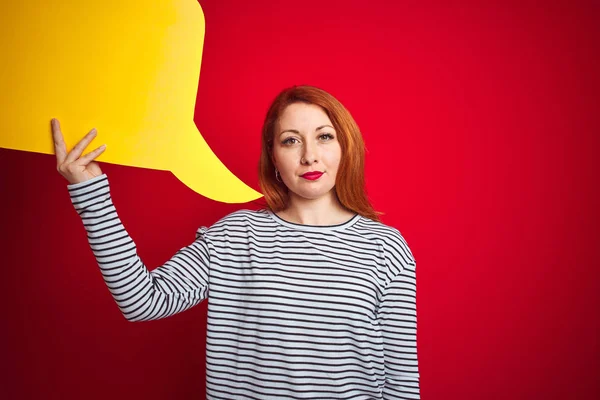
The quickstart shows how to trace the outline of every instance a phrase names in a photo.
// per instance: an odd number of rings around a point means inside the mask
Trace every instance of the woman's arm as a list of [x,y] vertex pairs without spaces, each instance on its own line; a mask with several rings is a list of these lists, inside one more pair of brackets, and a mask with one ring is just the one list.
[[68,185],[69,192],[73,205],[81,218],[87,233],[88,240],[109,290],[113,296],[125,318],[130,321],[140,321],[164,318],[192,307],[207,297],[208,288],[208,274],[210,260],[208,246],[203,234],[205,229],[198,229],[195,242],[181,249],[166,263],[150,272],[137,254],[136,246],[122,224],[111,199],[108,178],[103,174],[86,181]]
[[403,270],[390,281],[384,290],[378,313],[383,335],[386,382],[384,388],[383,399],[420,399],[419,374],[417,356],[417,324],[416,301],[416,265],[413,259],[409,264],[404,266]]

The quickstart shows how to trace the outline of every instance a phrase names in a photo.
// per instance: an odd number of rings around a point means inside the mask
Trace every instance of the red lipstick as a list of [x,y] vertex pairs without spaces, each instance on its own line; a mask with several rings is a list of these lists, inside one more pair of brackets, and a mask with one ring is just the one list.
[[308,172],[300,176],[302,177],[309,180],[315,180],[320,178],[323,174],[323,172],[314,171],[312,172]]

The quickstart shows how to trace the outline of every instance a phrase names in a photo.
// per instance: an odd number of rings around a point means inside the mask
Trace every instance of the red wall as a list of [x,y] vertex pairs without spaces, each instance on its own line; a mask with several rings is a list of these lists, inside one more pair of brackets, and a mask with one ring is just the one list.
[[[304,0],[300,2],[221,0],[200,0],[206,17],[206,38],[195,119],[203,135],[221,160],[238,176],[256,189],[260,127],[268,104],[281,88],[306,82],[331,91],[350,109],[362,130],[368,146],[367,170],[368,190],[377,209],[386,212],[383,221],[401,230],[416,257],[418,269],[418,342],[423,399],[600,399],[598,229],[599,69],[600,9],[597,2],[479,2],[351,1]],[[205,304],[160,322],[128,323],[120,314],[98,272],[81,223],[71,205],[63,178],[56,173],[53,156],[0,149],[0,223],[3,259],[0,292],[3,310],[0,338],[2,398],[89,399],[195,399],[204,398]],[[260,204],[226,205],[212,202],[191,191],[169,173],[103,164],[111,183],[116,207],[147,265],[153,269],[194,239],[195,230],[238,208],[257,208]],[[10,134],[10,121],[3,121],[2,134]]]

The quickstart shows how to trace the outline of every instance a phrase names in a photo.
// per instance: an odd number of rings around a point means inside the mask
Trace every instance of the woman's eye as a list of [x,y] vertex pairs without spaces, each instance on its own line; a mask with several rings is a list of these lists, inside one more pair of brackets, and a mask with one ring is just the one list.
[[286,139],[282,142],[285,145],[289,144],[293,144],[298,141],[297,140],[297,139],[293,137],[290,137]]
[[326,133],[328,134],[323,134],[319,136],[319,138],[325,141],[331,140],[335,138],[334,137],[332,134]]

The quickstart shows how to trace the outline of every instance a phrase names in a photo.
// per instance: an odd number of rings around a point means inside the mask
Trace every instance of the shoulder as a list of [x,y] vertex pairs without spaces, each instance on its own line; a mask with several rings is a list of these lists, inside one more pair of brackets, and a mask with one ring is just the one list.
[[362,216],[356,225],[355,223],[354,229],[363,236],[380,241],[393,248],[406,248],[408,251],[408,245],[403,235],[397,228]]
[[233,212],[221,218],[210,227],[201,226],[198,230],[196,235],[203,234],[201,235],[226,231],[256,229],[267,228],[272,222],[267,211],[263,209],[257,210],[242,209]]
[[361,216],[358,222],[354,227],[359,230],[363,234],[367,235],[371,235],[377,237],[385,238],[390,236],[398,238],[402,237],[400,231],[396,228],[392,226]]
[[363,217],[361,217],[357,224],[353,228],[363,236],[380,244],[382,248],[386,262],[391,269],[398,273],[406,269],[414,270],[416,265],[415,258],[406,240],[400,231],[395,227]]
[[268,212],[265,210],[253,210],[241,209],[243,210],[238,210],[226,215],[212,225],[210,229],[219,228],[241,226],[252,226],[266,223],[270,220]]

